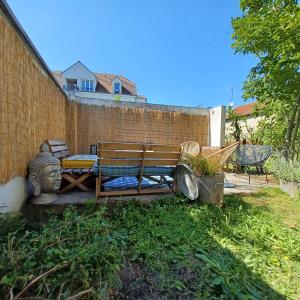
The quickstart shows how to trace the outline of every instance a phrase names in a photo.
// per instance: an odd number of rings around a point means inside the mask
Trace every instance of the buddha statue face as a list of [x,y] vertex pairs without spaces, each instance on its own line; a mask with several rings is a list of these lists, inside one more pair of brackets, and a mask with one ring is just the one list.
[[[61,176],[61,171],[60,162],[57,158],[53,157],[49,150],[47,144],[43,143],[40,148],[40,152],[35,159],[30,162],[29,167],[29,178],[33,186],[33,193],[35,197],[40,197],[40,201],[46,203],[45,195],[54,195],[59,190],[62,177]],[[34,201],[38,203],[38,199]],[[41,197],[44,196],[44,201]],[[52,197],[47,197],[49,199]]]
[[42,193],[50,193],[58,191],[60,188],[61,181],[62,177],[61,178],[60,166],[56,165],[48,165],[40,172],[40,176],[39,180],[40,188]]

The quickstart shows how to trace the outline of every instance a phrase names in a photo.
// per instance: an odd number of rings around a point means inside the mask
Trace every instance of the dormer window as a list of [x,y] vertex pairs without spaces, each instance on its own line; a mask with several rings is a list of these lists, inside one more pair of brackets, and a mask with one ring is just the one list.
[[117,82],[115,82],[114,85],[114,93],[116,94],[120,94],[121,92],[121,84]]
[[91,91],[95,90],[93,88],[93,81],[91,80],[84,80],[82,81],[81,82],[81,91],[93,92]]

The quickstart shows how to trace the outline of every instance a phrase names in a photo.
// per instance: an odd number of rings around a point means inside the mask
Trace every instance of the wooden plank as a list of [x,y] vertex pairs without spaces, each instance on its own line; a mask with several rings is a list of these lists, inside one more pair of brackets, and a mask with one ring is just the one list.
[[146,148],[144,144],[143,146],[142,161],[140,173],[138,177],[137,176],[138,184],[138,192],[140,192],[142,181],[143,180],[142,173],[143,175],[144,161],[145,161],[144,159]]
[[150,158],[167,159],[179,159],[180,157],[180,152],[176,153],[172,152],[171,153],[161,152],[145,152],[145,158]]
[[66,142],[65,141],[55,140],[48,140],[45,142],[49,143],[47,144],[51,146],[62,145],[66,145]]
[[103,196],[111,196],[128,195],[132,195],[147,194],[166,193],[172,193],[173,191],[169,190],[171,189],[141,189],[140,192],[137,190],[126,190],[114,191],[100,192],[97,196],[97,198]]
[[100,151],[100,154],[101,158],[122,158],[126,159],[131,158],[142,158],[143,156],[143,152],[135,151],[113,151],[110,150],[106,151]]
[[86,186],[83,182],[84,181],[91,176],[93,175],[89,174],[85,174],[77,177],[73,177],[67,174],[63,174],[62,177],[70,183],[70,184],[59,191],[59,193],[63,193],[68,191],[74,188],[75,187],[77,187],[86,192],[90,192],[92,190]]
[[143,150],[143,146],[142,144],[128,143],[98,143],[98,150],[138,150],[142,151]]
[[53,156],[59,159],[65,158],[69,156],[69,151],[60,151],[62,152],[57,152],[53,153]]
[[146,147],[146,151],[153,151],[170,152],[181,152],[181,147],[178,145],[153,145],[147,144]]
[[160,160],[155,159],[151,160],[145,160],[144,162],[144,166],[176,166],[178,162],[178,160],[176,159],[172,159],[168,160],[164,159]]
[[142,161],[141,159],[134,160],[116,159],[101,159],[101,164],[104,165],[122,166],[140,166]]
[[51,146],[51,149],[52,153],[57,152],[63,151],[67,150],[68,152],[68,146],[66,145],[62,145],[58,146]]

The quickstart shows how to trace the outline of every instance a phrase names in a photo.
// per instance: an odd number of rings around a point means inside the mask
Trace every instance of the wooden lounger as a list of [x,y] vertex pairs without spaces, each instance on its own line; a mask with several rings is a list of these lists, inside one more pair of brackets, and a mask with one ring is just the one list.
[[[99,172],[96,182],[96,197],[97,199],[102,196],[125,195],[151,194],[154,193],[169,193],[175,191],[175,181],[169,182],[166,178],[167,176],[173,177],[175,173],[175,168],[181,156],[181,147],[172,145],[157,145],[145,144],[123,143],[100,143],[98,145],[98,158]],[[138,183],[137,187],[133,189],[105,191],[103,186],[105,182],[123,176],[130,176],[138,178]],[[165,183],[169,188],[144,188],[142,184],[143,177],[158,183]]]
[[[54,140],[47,140],[46,142],[49,146],[50,150],[54,157],[60,159],[62,167],[62,178],[66,180],[69,184],[60,190],[59,193],[67,192],[76,187],[77,187],[86,192],[92,191],[86,184],[86,180],[93,175],[92,171],[92,167],[93,162],[88,162],[91,166],[85,167],[79,164],[79,168],[75,165],[72,167],[63,167],[63,160],[70,157],[69,149],[67,145],[64,141]],[[70,161],[67,162],[70,163]]]

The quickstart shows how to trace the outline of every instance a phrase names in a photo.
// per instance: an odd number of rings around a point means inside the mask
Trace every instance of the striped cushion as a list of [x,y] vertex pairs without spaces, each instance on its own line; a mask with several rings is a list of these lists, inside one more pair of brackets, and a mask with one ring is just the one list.
[[[101,172],[103,176],[136,176],[140,174],[141,168],[137,166],[104,166],[101,168]],[[157,176],[161,175],[173,177],[175,172],[175,167],[153,166],[147,166],[149,167],[144,167],[143,173],[144,175],[153,176]],[[93,172],[97,177],[99,174],[99,166],[100,165],[96,164],[93,167]]]
[[149,167],[144,167],[143,173],[144,175],[153,176],[157,176],[161,175],[173,177],[175,173],[175,167],[161,166],[147,166]]
[[[140,174],[140,167],[134,166],[102,166],[101,169],[101,174],[104,176],[136,176]],[[96,163],[93,167],[93,172],[97,177],[99,174],[99,165],[97,164]]]

